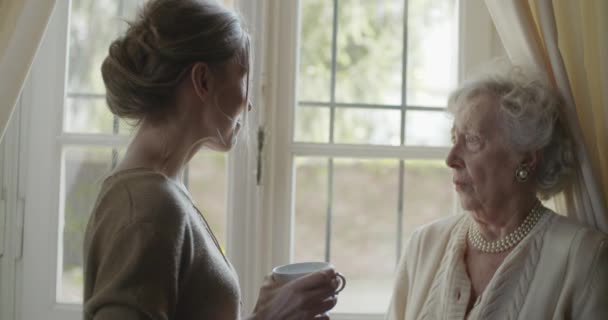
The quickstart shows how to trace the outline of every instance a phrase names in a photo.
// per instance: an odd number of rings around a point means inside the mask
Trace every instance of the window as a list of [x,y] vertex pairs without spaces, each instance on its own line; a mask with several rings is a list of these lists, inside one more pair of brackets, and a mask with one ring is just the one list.
[[[275,95],[274,108],[268,112],[272,138],[270,191],[273,195],[267,198],[276,218],[275,229],[293,230],[288,235],[276,230],[286,245],[275,245],[275,259],[281,261],[326,260],[347,276],[347,284],[331,317],[338,319],[380,319],[387,309],[394,281],[394,272],[404,246],[415,228],[453,213],[454,203],[450,171],[443,162],[448,151],[451,120],[445,111],[448,94],[464,76],[493,55],[491,23],[481,4],[452,0],[301,0],[298,5],[283,3],[273,12],[282,16],[274,21],[280,26],[275,39],[279,47],[267,59],[278,68],[268,79]],[[469,63],[470,50],[476,60]],[[472,29],[481,25],[480,32]],[[460,20],[465,15],[471,19]]]
[[[378,1],[342,0],[335,1],[301,0],[299,62],[294,138],[289,149],[294,155],[295,185],[295,227],[293,260],[298,261],[312,258],[330,261],[348,277],[348,287],[342,294],[335,312],[356,313],[382,313],[387,309],[394,280],[393,274],[403,245],[415,227],[449,214],[451,205],[450,173],[442,162],[443,151],[449,142],[450,119],[445,115],[444,108],[448,92],[456,84],[457,56],[457,9],[455,0],[417,1],[388,0]],[[311,246],[309,238],[312,234],[325,236],[317,238],[318,245]],[[391,153],[378,158],[378,146]],[[320,21],[328,21],[327,25],[319,27]]]
[[[253,102],[250,130],[265,129],[264,153],[257,157],[257,134],[228,155],[204,150],[193,159],[184,180],[226,249],[240,277],[245,312],[252,309],[263,278],[274,266],[292,261],[329,260],[349,278],[332,319],[379,319],[387,308],[395,266],[405,243],[415,227],[450,213],[452,207],[449,174],[443,163],[449,140],[449,118],[443,114],[446,95],[461,77],[467,66],[491,57],[493,36],[485,8],[454,0],[308,0],[292,1],[248,0],[235,3],[248,21],[254,40]],[[74,0],[58,2],[23,94],[24,124],[29,126],[22,138],[28,145],[22,170],[28,174],[20,185],[26,195],[23,258],[19,265],[22,285],[21,319],[79,319],[82,293],[82,237],[99,185],[125,153],[131,126],[114,118],[105,107],[104,89],[99,70],[109,44],[126,26],[125,22],[145,0]],[[470,28],[478,15],[485,22]],[[468,11],[469,19],[460,19]],[[471,48],[465,56],[462,48]]]

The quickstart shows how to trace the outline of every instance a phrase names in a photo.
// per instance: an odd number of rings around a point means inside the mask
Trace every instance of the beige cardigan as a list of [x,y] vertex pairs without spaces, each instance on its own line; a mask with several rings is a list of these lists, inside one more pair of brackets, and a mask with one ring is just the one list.
[[144,169],[121,171],[105,180],[86,230],[84,254],[84,319],[106,320],[129,319],[167,319],[191,320],[211,319],[215,320],[238,319],[240,311],[240,294],[237,276],[229,262],[224,257],[207,225],[185,192],[176,184],[161,174]]
[[[468,319],[585,319],[608,319],[608,238],[603,234],[580,226],[546,209],[546,213],[526,238],[512,250],[498,269],[469,315]],[[435,319],[464,319],[470,292],[470,282],[464,263],[464,251],[466,243],[466,231],[470,218],[467,214],[447,218],[418,229],[411,238],[401,262],[387,319],[392,320]]]

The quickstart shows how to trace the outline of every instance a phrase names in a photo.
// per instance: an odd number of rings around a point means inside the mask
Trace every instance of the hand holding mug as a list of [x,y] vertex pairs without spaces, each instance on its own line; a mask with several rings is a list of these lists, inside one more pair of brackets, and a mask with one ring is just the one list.
[[267,276],[263,285],[254,311],[253,319],[268,320],[311,319],[330,319],[326,312],[334,307],[337,302],[336,294],[344,288],[346,281],[342,274],[336,273],[331,264],[323,263],[310,263],[287,265],[274,268],[272,275]]
[[[272,277],[280,283],[286,283],[291,281],[319,271],[334,269],[331,264],[324,262],[304,262],[298,263],[288,264],[276,267],[272,270]],[[335,279],[331,279],[340,282],[334,294],[337,294],[343,290],[346,284],[346,279],[341,273],[335,273]]]

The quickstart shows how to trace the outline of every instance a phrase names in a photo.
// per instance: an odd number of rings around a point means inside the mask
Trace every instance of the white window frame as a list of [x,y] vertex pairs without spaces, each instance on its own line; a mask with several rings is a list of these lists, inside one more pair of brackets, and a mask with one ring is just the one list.
[[[263,84],[268,94],[264,121],[268,124],[268,135],[264,166],[265,178],[262,212],[272,224],[269,228],[270,232],[265,235],[267,248],[271,248],[269,260],[264,263],[265,269],[291,261],[293,253],[294,185],[294,175],[293,158],[299,154],[341,157],[370,158],[369,150],[374,150],[373,158],[417,159],[444,158],[449,149],[445,147],[426,147],[334,145],[293,143],[294,117],[298,64],[299,12],[299,0],[292,1],[270,0],[268,15],[269,27],[268,40],[266,44],[266,75]],[[483,0],[459,0],[458,6],[459,44],[458,77],[459,82],[478,71],[480,62],[486,62],[503,53],[492,22]],[[370,320],[383,319],[385,314],[340,314],[332,313],[332,319],[343,320],[363,319]]]
[[0,319],[15,319],[18,312],[17,306],[18,300],[17,293],[21,289],[17,279],[22,261],[22,254],[23,250],[22,243],[24,224],[25,188],[22,182],[25,175],[25,166],[20,165],[23,154],[23,147],[27,134],[24,130],[24,119],[21,115],[23,111],[20,97],[16,104],[16,108],[8,124],[7,129],[0,145],[0,269]]
[[26,122],[26,129],[31,134],[26,143],[24,155],[26,160],[23,164],[27,167],[25,201],[25,227],[23,239],[23,255],[20,278],[21,288],[17,319],[75,319],[75,306],[55,304],[55,292],[58,268],[57,262],[49,266],[49,261],[56,262],[61,254],[60,249],[58,212],[60,196],[60,169],[59,171],[61,157],[58,136],[61,131],[63,116],[58,110],[62,110],[64,101],[68,28],[68,1],[57,1],[45,34],[31,70],[22,95],[22,105]]

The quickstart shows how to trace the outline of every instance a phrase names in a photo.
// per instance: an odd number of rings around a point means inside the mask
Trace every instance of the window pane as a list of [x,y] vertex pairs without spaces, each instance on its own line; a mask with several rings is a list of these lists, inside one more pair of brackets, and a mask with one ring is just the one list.
[[59,281],[59,287],[58,302],[77,303],[82,301],[82,289],[83,284],[82,273],[82,247],[87,222],[104,178],[110,173],[112,158],[112,149],[103,147],[69,147],[64,149],[62,178],[63,214],[60,226],[60,232],[63,236],[63,253],[61,282]]
[[234,9],[235,5],[235,0],[223,0],[219,1],[224,3],[223,4],[227,7],[231,9]]
[[[120,9],[122,13],[119,16],[120,19],[133,19],[140,8],[143,7],[148,0],[115,0],[113,1],[118,1],[121,7]],[[127,25],[123,25],[121,29],[126,30]]]
[[226,194],[227,186],[226,155],[223,153],[205,150],[197,153],[189,163],[187,182],[188,188],[198,209],[203,213],[213,232],[217,238],[222,248],[225,248],[226,238]]
[[118,133],[124,135],[132,135],[137,128],[136,127],[136,122],[129,120],[119,119],[118,124]]
[[329,136],[330,108],[326,107],[304,106],[301,105],[296,109],[295,122],[294,140],[300,142],[323,143],[327,143],[329,140]]
[[111,42],[118,34],[120,26],[125,24],[117,17],[121,15],[121,1],[99,0],[72,0],[71,7],[69,38],[69,57],[68,92],[104,93],[105,91],[100,71],[101,65]]
[[301,101],[330,102],[331,53],[331,49],[332,33],[327,31],[332,29],[333,13],[333,1],[323,0],[307,0],[300,1],[301,9],[300,60],[299,70],[298,99]]
[[393,285],[396,262],[397,224],[398,168],[398,160],[369,160],[337,159],[334,166],[334,192],[331,252],[331,262],[349,279],[345,289],[340,295],[340,300],[334,312],[375,313],[384,313],[388,306]]
[[408,0],[408,7],[407,82],[407,104],[411,106],[445,106],[449,92],[455,85],[457,80],[458,50],[458,29],[456,0]]
[[353,108],[336,108],[335,131],[335,142],[339,143],[356,144],[400,145],[401,110]]
[[68,98],[64,121],[64,131],[74,133],[96,133],[113,134],[114,117],[106,105],[105,99],[92,98]]
[[427,146],[448,146],[451,144],[450,139],[451,139],[450,130],[452,126],[452,120],[447,113],[440,111],[406,111],[406,145]]
[[[403,0],[340,0],[339,5],[339,20],[337,42],[337,65],[336,102],[384,104],[400,105],[401,101],[403,34]],[[314,42],[305,44],[315,46]]]
[[[145,0],[71,0],[69,39],[68,81],[68,97],[66,107],[64,111],[64,131],[75,133],[99,133],[110,134],[114,133],[114,118],[108,109],[104,98],[105,89],[101,75],[101,65],[107,54],[110,43],[128,26],[126,21],[133,18],[138,8],[144,4]],[[91,97],[73,97],[78,94],[94,95]],[[119,133],[128,133],[128,131],[119,129]]]
[[452,215],[454,206],[454,195],[455,195],[451,181],[452,176],[450,170],[445,164],[443,160],[410,160],[405,161],[403,231],[404,245],[411,235],[414,229],[435,220]]
[[326,232],[327,202],[328,188],[327,190],[328,177],[327,173],[328,163],[328,158],[323,158],[302,157],[295,160],[295,211],[294,234],[294,262],[315,261],[325,261],[325,242]]

